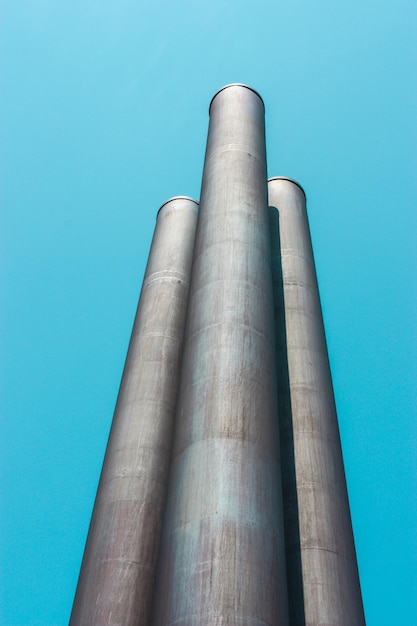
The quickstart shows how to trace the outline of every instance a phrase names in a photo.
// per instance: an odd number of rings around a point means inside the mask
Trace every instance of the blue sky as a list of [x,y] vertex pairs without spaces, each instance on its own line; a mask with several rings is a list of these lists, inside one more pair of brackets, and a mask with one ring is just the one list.
[[254,0],[221,2],[102,0],[3,0],[0,5],[1,77],[1,323],[1,497],[2,591],[0,623],[7,626],[58,626],[68,621],[99,474],[157,211],[166,198],[179,194],[199,196],[210,98],[228,82],[245,82],[259,91],[266,103],[268,173],[296,178],[305,188],[334,382],[363,595],[368,626],[417,626],[416,442],[417,438],[416,240],[417,52],[417,5],[415,0],[367,1]]

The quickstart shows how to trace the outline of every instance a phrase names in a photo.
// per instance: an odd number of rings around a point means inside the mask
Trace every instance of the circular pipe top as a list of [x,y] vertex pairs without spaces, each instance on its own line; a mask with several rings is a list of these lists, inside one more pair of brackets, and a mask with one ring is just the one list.
[[240,87],[245,88],[251,91],[257,95],[261,101],[265,109],[264,101],[258,92],[256,90],[249,86],[242,83],[231,83],[226,85],[217,91],[213,97],[210,102],[209,109],[209,116],[210,114],[211,106],[214,100],[220,92],[221,92],[231,87]]
[[303,193],[306,198],[306,194],[302,186],[295,180],[289,177],[285,176],[275,176],[268,179],[268,183],[275,180],[284,180],[292,183],[298,187]]
[[199,206],[199,202],[194,199],[193,198],[188,196],[179,195],[170,198],[161,205],[157,213],[156,218],[157,220],[161,210],[169,203],[176,200],[187,200],[193,202],[198,206]]

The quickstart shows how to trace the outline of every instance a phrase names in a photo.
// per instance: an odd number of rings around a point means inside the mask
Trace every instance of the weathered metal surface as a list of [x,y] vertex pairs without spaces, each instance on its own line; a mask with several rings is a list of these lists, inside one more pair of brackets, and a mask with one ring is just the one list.
[[71,618],[71,625],[149,626],[151,608],[169,466],[185,317],[197,217],[198,205],[191,198],[177,197],[166,202],[159,212],[131,338],[95,504]]
[[284,626],[288,624],[277,409],[272,286],[268,213],[263,102],[255,91],[241,85],[232,85],[221,90],[212,101],[185,336],[181,380],[177,411],[169,490],[153,615],[153,626],[180,626],[253,625]]
[[276,219],[273,235],[273,264],[277,335],[278,393],[280,400],[280,418],[286,548],[291,626],[360,626],[365,624],[359,581],[334,398],[304,194],[296,182],[280,176],[269,181],[269,204],[279,212],[279,231]]

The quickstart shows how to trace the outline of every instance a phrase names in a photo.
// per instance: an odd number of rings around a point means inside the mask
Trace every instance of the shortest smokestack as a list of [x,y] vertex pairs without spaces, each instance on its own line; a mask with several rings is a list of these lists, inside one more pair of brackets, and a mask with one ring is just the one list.
[[70,622],[72,626],[98,624],[132,626],[147,626],[150,622],[150,615],[166,492],[186,309],[197,219],[198,202],[186,197],[175,197],[166,202],[159,211],[113,420],[84,555]]

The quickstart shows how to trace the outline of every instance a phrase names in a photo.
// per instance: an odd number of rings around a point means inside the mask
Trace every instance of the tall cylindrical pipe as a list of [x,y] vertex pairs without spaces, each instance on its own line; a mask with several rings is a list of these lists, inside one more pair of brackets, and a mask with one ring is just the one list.
[[275,232],[274,277],[276,309],[278,365],[278,393],[280,400],[280,413],[286,547],[291,624],[295,626],[360,626],[365,623],[357,567],[335,404],[306,208],[305,195],[302,189],[296,182],[284,177],[276,177],[268,180],[269,204],[277,209],[279,216],[279,233]]
[[132,626],[145,626],[149,624],[167,483],[185,318],[197,218],[198,206],[193,199],[178,196],[164,204],[159,211],[113,420],[83,560],[70,623],[74,626],[98,624]]
[[287,622],[287,598],[284,554],[274,340],[270,242],[268,218],[264,115],[264,105],[259,95],[248,87],[234,84],[221,89],[212,100],[187,318],[180,389],[178,402],[168,500],[160,558],[153,621],[154,626],[264,625],[285,626]]

